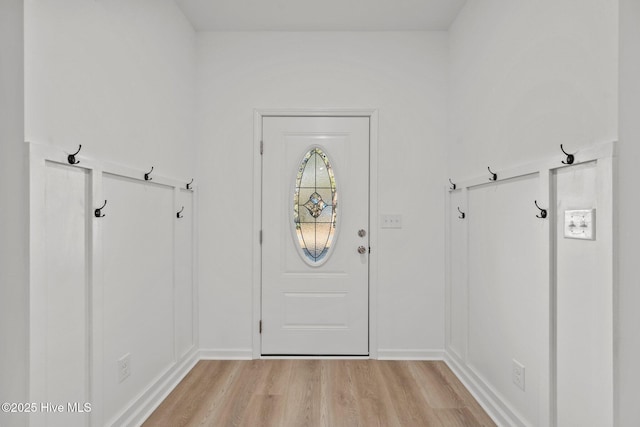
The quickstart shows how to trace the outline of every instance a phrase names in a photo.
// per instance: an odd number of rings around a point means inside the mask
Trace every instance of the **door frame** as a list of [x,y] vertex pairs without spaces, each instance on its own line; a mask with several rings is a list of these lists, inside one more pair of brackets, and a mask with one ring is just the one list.
[[369,359],[376,359],[378,355],[377,334],[377,319],[378,257],[377,252],[378,232],[378,109],[254,109],[253,171],[253,223],[252,282],[252,358],[261,359],[261,340],[259,326],[262,309],[262,270],[260,233],[262,226],[262,164],[261,147],[263,118],[268,117],[365,117],[370,119],[369,196],[369,243],[371,250],[369,257]]

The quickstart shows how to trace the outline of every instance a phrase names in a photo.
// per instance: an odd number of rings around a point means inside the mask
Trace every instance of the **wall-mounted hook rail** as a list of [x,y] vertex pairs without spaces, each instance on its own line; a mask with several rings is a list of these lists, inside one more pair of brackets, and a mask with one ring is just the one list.
[[181,210],[177,212],[176,216],[178,219],[183,218],[183,215],[180,214],[184,211],[184,206],[182,206]]
[[450,178],[449,177],[449,181],[451,185],[450,188],[450,190],[456,190],[457,187],[455,183],[454,184]]
[[570,154],[565,151],[563,147],[563,144],[560,144],[561,151],[567,156],[566,159],[561,162],[563,164],[570,165],[574,163],[575,158],[574,154]]
[[105,215],[101,212],[104,207],[106,206],[107,202],[107,201],[105,198],[104,204],[99,208],[95,209],[94,214],[94,216],[98,218],[105,217]]
[[535,216],[538,218],[539,218],[543,219],[546,218],[548,213],[546,209],[540,208],[537,203],[537,200],[534,201],[536,207],[540,210],[540,214]]
[[69,164],[74,165],[80,163],[80,162],[76,160],[75,156],[79,153],[82,147],[82,145],[80,144],[78,149],[75,153],[71,154],[68,155],[67,159]]
[[150,176],[150,175],[153,171],[154,167],[152,166],[151,170],[148,172],[144,174],[144,179],[145,181],[149,181],[153,179]]
[[192,180],[188,183],[186,184],[186,188],[187,190],[191,190],[192,188],[191,186],[194,181],[194,178],[192,178]]
[[491,181],[497,181],[498,178],[496,173],[492,172],[490,168],[491,167],[487,167],[488,170],[491,175],[489,179]]
[[457,208],[457,209],[460,214],[458,217],[460,219],[465,219],[466,215],[463,211],[460,210],[460,207]]

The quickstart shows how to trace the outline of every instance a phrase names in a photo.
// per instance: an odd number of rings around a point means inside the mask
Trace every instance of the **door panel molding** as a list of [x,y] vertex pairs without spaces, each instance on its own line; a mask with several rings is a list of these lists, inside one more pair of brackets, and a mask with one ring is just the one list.
[[378,233],[378,109],[255,109],[254,113],[253,176],[253,223],[252,228],[254,237],[253,241],[252,262],[252,355],[254,359],[261,358],[261,344],[260,325],[262,304],[261,297],[261,281],[262,277],[261,252],[262,206],[262,165],[261,145],[263,117],[364,117],[369,118],[370,124],[369,177],[369,222],[370,226],[369,241],[371,249],[369,256],[369,358],[374,359],[378,357],[377,339],[377,295],[378,275],[377,271],[378,259],[377,251]]

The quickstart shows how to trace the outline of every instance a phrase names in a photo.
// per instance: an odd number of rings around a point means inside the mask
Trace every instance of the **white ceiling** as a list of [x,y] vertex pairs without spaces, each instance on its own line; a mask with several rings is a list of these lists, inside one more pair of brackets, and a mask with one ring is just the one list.
[[292,31],[375,31],[398,30],[447,30],[467,0],[175,0],[197,31],[257,31],[261,30]]

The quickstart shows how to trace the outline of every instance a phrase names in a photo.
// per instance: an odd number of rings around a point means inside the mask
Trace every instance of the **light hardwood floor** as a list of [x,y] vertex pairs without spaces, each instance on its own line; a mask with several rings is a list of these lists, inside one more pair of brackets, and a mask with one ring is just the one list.
[[443,362],[355,360],[305,360],[200,361],[148,419],[143,426],[249,426],[325,427],[458,426],[496,426],[455,376]]

